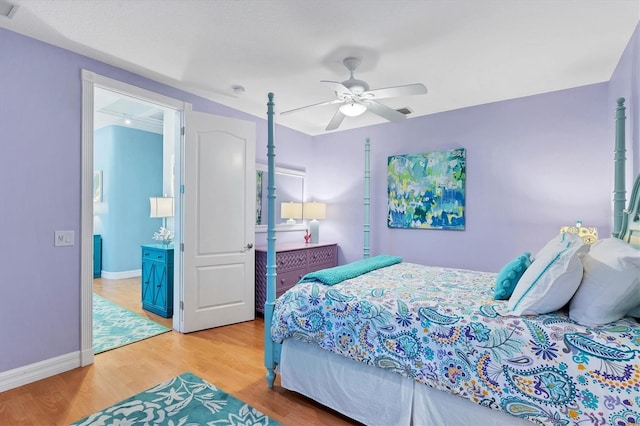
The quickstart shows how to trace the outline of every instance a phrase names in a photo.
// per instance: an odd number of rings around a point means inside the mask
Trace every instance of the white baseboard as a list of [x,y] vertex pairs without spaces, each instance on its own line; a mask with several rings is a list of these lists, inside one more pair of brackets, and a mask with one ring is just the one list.
[[58,374],[72,369],[80,367],[80,352],[75,352],[63,355],[21,367],[11,370],[0,372],[0,392],[2,392]]
[[80,366],[83,367],[94,363],[94,350],[92,346],[91,348],[83,350],[80,351]]
[[135,270],[123,271],[117,272],[101,271],[101,278],[108,279],[119,279],[132,278],[141,276],[141,269],[137,269],[139,270]]

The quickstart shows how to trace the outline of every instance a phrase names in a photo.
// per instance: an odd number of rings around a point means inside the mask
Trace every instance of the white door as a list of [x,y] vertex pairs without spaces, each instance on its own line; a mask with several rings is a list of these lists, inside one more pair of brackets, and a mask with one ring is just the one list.
[[186,132],[183,150],[184,159],[182,205],[183,279],[180,316],[181,331],[190,332],[254,319],[255,311],[254,261],[256,176],[255,171],[255,123],[186,110],[185,115]]

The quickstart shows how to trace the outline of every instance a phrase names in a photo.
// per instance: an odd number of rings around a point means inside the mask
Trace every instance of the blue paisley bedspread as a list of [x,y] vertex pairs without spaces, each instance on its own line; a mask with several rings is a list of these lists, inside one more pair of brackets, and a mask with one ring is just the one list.
[[506,307],[507,301],[493,301],[494,273],[424,266],[410,263],[401,263],[374,271],[329,287],[318,283],[299,283],[276,300],[271,331],[273,340],[279,343],[290,337],[305,341],[346,357],[397,373],[430,386],[468,399],[475,403],[543,424],[556,425],[578,425],[596,424],[627,425],[640,423],[640,326],[634,319],[626,318],[603,327],[591,328],[576,324],[563,311],[539,316],[501,316],[496,312]]

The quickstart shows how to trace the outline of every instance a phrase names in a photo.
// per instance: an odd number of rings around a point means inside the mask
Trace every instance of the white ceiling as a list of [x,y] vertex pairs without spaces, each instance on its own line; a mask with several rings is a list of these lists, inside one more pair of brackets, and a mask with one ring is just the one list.
[[110,125],[126,126],[142,130],[159,134],[163,134],[164,130],[163,126],[165,109],[153,104],[104,89],[96,88],[94,95],[94,131]]
[[[267,92],[274,92],[277,112],[333,99],[333,92],[319,80],[345,81],[349,76],[341,61],[351,55],[363,59],[354,76],[369,83],[372,89],[421,82],[430,90],[428,94],[380,101],[393,108],[410,107],[412,117],[609,80],[640,18],[640,0],[216,0],[51,0],[1,0],[19,5],[12,19],[0,16],[0,26],[117,66],[262,118],[266,117]],[[331,105],[277,117],[275,122],[311,135],[322,134],[337,106]],[[346,118],[339,130],[386,122],[369,112],[357,118]],[[237,96],[231,86],[242,85],[247,92]]]

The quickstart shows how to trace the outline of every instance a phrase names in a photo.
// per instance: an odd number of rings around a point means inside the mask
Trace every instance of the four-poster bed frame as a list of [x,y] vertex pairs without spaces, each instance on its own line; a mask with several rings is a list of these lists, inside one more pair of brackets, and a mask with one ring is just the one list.
[[[267,386],[273,388],[276,375],[276,367],[284,368],[286,361],[281,365],[281,356],[282,345],[274,342],[270,336],[276,298],[275,230],[274,206],[276,197],[275,193],[274,168],[275,147],[274,138],[274,94],[269,92],[267,117],[268,125],[268,204],[267,251],[267,289],[264,315],[265,359]],[[625,114],[624,99],[620,97],[617,101],[616,116],[615,169],[613,231],[611,236],[629,241],[637,238],[640,233],[640,175],[636,179],[631,196],[630,211],[625,211]],[[459,407],[478,414],[482,418],[488,413],[496,419],[494,424],[515,424],[519,422],[530,423],[521,419],[499,411],[491,410],[425,385],[415,383],[417,387],[428,389],[430,393],[417,392],[403,401],[404,405],[392,412],[396,415],[403,411],[408,411],[402,421],[410,422],[414,421],[410,416],[423,420],[430,419],[435,422],[443,422],[446,417],[438,411],[456,411]],[[363,255],[365,259],[369,257],[370,207],[370,142],[368,137],[365,142],[364,199],[364,248]],[[333,391],[324,389],[319,397],[313,392],[307,393],[302,389],[294,389],[339,411],[343,411],[331,405],[331,396],[325,398],[326,394]],[[330,359],[319,360],[317,365],[334,364],[347,358],[334,354],[329,354]],[[305,343],[295,342],[303,352],[311,345]],[[402,387],[391,388],[390,392],[403,393]],[[384,380],[400,375],[384,371],[390,376]],[[315,362],[316,358],[312,357],[306,360],[308,368],[309,362]],[[382,422],[381,418],[376,418],[375,422]],[[310,373],[309,368],[301,374]],[[318,388],[324,386],[317,383]],[[372,389],[373,393],[380,389]],[[286,343],[295,339],[288,339]]]

